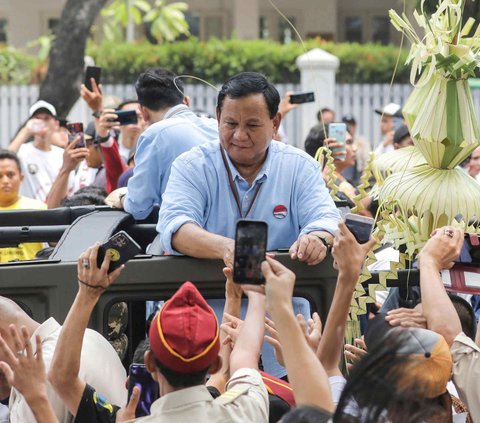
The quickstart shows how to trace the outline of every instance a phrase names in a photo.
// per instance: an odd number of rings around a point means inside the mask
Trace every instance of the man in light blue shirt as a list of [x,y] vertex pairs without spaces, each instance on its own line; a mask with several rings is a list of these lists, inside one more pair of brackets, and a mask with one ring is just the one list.
[[183,95],[183,83],[172,72],[162,69],[151,69],[141,74],[135,85],[141,112],[144,118],[150,125],[139,138],[135,155],[135,166],[133,175],[128,182],[128,193],[121,189],[113,195],[109,196],[109,204],[118,207],[122,207],[136,219],[141,220],[147,218],[155,205],[160,205],[170,173],[172,162],[181,154],[189,150],[193,147],[209,141],[218,139],[218,125],[216,119],[202,118],[198,117],[189,107],[189,98]]
[[[235,76],[225,83],[218,96],[217,109],[220,143],[208,143],[194,148],[175,160],[163,199],[157,227],[163,248],[170,254],[183,254],[200,258],[223,259],[227,266],[233,267],[234,238],[236,221],[241,218],[261,220],[268,222],[268,250],[288,248],[291,257],[312,265],[318,264],[325,258],[340,216],[325,186],[319,164],[300,149],[271,140],[279,127],[281,116],[278,112],[280,97],[274,86],[261,75],[253,72],[247,72]],[[263,345],[262,360],[266,371],[278,377],[285,376],[285,371],[273,358],[271,347]],[[294,303],[295,312],[309,315],[308,301],[298,298]],[[221,300],[210,300],[210,304],[221,319],[223,307]]]
[[196,147],[189,152],[180,156],[173,164],[171,176],[164,195],[157,228],[164,249],[171,254],[179,253],[201,258],[223,259],[228,266],[232,264],[234,243],[235,223],[240,218],[263,220],[269,224],[268,249],[289,248],[292,259],[298,259],[312,265],[321,262],[325,257],[340,216],[325,186],[319,164],[300,149],[271,140],[282,119],[278,111],[279,95],[275,88],[261,75],[254,73],[244,73],[236,76],[225,83],[219,95],[217,109],[220,143],[209,143]]

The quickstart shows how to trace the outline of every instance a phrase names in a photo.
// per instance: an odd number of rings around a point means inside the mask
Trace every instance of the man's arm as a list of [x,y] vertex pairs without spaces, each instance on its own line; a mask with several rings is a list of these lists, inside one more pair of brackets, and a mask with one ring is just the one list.
[[304,334],[298,324],[293,311],[292,297],[295,280],[295,274],[274,259],[267,257],[267,261],[262,263],[262,270],[266,280],[266,293],[267,309],[272,316],[276,326],[289,379],[290,384],[293,389],[297,405],[308,405],[320,407],[328,411],[333,411],[334,407],[332,402],[328,378],[324,368],[308,344]]
[[358,244],[355,238],[344,223],[342,222],[336,235],[332,252],[339,270],[334,296],[331,304],[323,334],[317,351],[317,355],[323,365],[329,376],[337,375],[341,375],[339,368],[344,337],[346,322],[354,290],[365,261],[366,256],[368,252],[376,243],[376,239],[370,239],[366,244]]
[[7,148],[9,150],[13,152],[18,153],[19,150],[22,145],[31,138],[34,134],[31,128],[31,124],[32,120],[30,119],[18,132]]
[[265,296],[261,293],[250,290],[248,286],[244,285],[248,299],[248,305],[246,317],[243,325],[231,354],[230,359],[230,374],[233,375],[238,369],[245,368],[258,369],[258,363],[263,340],[264,330],[265,304]]
[[423,311],[429,329],[442,335],[451,347],[456,336],[462,332],[461,324],[457,313],[446,291],[440,275],[440,270],[452,268],[455,259],[459,256],[463,243],[463,231],[448,227],[438,229],[422,249],[419,256],[420,264],[420,285]]
[[0,362],[0,369],[4,374],[9,383],[23,395],[35,418],[37,423],[58,423],[58,420],[49,401],[46,388],[47,380],[44,362],[42,352],[42,345],[40,337],[37,335],[35,339],[36,345],[36,353],[34,356],[28,333],[26,328],[22,327],[20,333],[14,325],[10,325],[10,332],[16,347],[19,351],[24,351],[23,354],[14,354],[4,339],[0,337],[0,349],[3,357],[8,357],[9,365],[5,362]]
[[214,259],[223,259],[226,266],[233,268],[234,240],[223,236],[211,233],[202,228],[196,224],[192,223],[186,223],[175,232],[172,238],[172,247],[177,251],[181,253],[192,257]]
[[80,136],[78,138],[69,143],[65,149],[63,155],[63,163],[61,168],[48,194],[46,202],[49,209],[56,208],[60,206],[62,199],[66,197],[68,193],[68,187],[69,177],[72,171],[77,167],[79,163],[87,157],[89,153],[88,148],[83,147],[81,148],[75,148],[80,140]]
[[123,266],[108,274],[108,269],[110,262],[110,257],[107,253],[100,269],[97,266],[98,243],[80,255],[77,264],[79,287],[78,293],[63,325],[56,347],[49,374],[49,380],[60,397],[65,403],[70,413],[75,416],[77,412],[86,384],[79,376],[81,351],[84,335],[92,312],[102,293],[121,273]]

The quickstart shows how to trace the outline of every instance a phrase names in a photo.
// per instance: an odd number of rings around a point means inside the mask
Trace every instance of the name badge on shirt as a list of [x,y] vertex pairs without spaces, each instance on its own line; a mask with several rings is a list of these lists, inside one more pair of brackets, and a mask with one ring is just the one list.
[[283,219],[287,216],[288,212],[288,210],[286,206],[282,205],[278,205],[274,207],[273,212],[274,217],[278,219]]

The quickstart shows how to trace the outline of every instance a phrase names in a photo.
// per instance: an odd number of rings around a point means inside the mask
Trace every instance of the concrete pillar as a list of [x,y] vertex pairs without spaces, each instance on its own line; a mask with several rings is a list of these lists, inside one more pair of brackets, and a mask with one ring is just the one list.
[[241,39],[258,39],[259,35],[259,0],[234,0],[233,15],[233,30],[236,36]]
[[320,108],[327,107],[331,108],[335,111],[335,75],[340,63],[339,59],[335,56],[319,48],[315,48],[300,56],[295,60],[301,74],[301,88],[302,92],[314,91],[315,95],[315,102],[302,104],[300,108],[301,114],[300,136],[295,143],[301,148],[310,128],[317,123],[316,115]]

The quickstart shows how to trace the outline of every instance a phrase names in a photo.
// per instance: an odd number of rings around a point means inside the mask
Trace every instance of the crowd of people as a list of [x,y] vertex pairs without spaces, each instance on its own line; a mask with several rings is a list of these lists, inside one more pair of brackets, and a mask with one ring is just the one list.
[[[470,302],[454,300],[445,290],[439,271],[450,268],[461,252],[464,236],[461,230],[448,226],[435,231],[419,255],[420,292],[414,308],[393,307],[390,300],[366,326],[363,337],[354,345],[343,345],[352,296],[369,251],[377,244],[376,238],[360,245],[344,223],[325,184],[332,176],[347,200],[352,202],[370,150],[370,143],[357,133],[356,120],[350,115],[342,117],[348,131],[344,141],[329,137],[328,124],[336,122],[334,110],[323,108],[307,137],[304,151],[287,144],[281,120],[293,107],[262,74],[247,71],[229,78],[219,90],[215,119],[193,112],[181,79],[167,69],[151,69],[139,75],[135,85],[137,99],[110,104],[92,78],[92,91],[82,86],[81,95],[91,109],[93,120],[83,136],[69,137],[52,104],[40,100],[30,108],[30,118],[5,151],[0,151],[0,210],[54,208],[63,205],[104,204],[123,209],[137,220],[145,219],[159,206],[156,240],[149,246],[149,253],[179,255],[224,261],[225,299],[204,299],[194,282],[185,282],[167,302],[153,303],[147,338],[138,346],[133,361],[143,363],[161,396],[152,403],[148,416],[136,419],[136,412],[144,387],[133,386],[127,403],[127,375],[118,354],[103,336],[87,328],[91,313],[103,293],[121,275],[124,266],[108,274],[111,255],[107,253],[100,268],[97,264],[98,242],[79,256],[77,265],[78,293],[62,326],[52,318],[40,324],[13,301],[0,296],[0,392],[4,405],[0,410],[0,418],[13,423],[36,422],[183,422],[195,419],[200,422],[456,422],[480,420],[480,400],[476,390],[479,351],[475,314]],[[234,284],[232,274],[235,244],[235,224],[240,218],[268,222],[267,251],[286,249],[290,258],[315,267],[331,254],[338,272],[337,284],[326,322],[311,312],[309,300],[294,296],[295,274],[269,254],[261,264],[265,285]],[[413,144],[401,115],[401,106],[392,103],[377,111],[381,118],[382,138],[378,144],[377,155]],[[28,243],[0,249],[0,261],[32,259],[45,245]],[[333,177],[314,157],[322,145],[333,150]],[[134,110],[138,123],[119,125],[117,111]],[[475,168],[473,163],[465,165],[466,170]],[[475,162],[476,149],[469,161]]]

